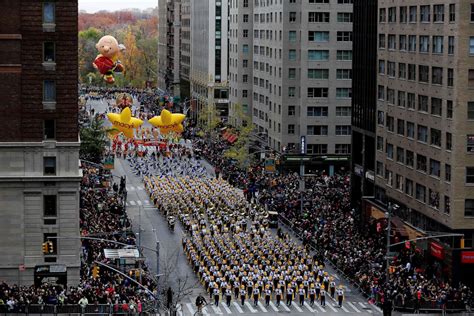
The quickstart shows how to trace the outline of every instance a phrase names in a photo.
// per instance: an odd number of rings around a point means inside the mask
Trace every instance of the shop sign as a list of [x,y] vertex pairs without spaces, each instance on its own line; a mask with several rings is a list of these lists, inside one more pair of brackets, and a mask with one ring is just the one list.
[[462,252],[461,253],[461,263],[466,264],[470,264],[474,263],[474,251],[464,251]]
[[443,246],[437,243],[433,242],[431,242],[430,245],[430,251],[431,255],[439,259],[443,260],[444,258],[444,250]]

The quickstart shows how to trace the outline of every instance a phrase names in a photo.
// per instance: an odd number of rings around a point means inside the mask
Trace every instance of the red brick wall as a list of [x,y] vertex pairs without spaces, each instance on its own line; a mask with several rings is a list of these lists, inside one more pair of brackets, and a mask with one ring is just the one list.
[[[78,115],[77,96],[78,68],[77,43],[78,15],[77,0],[56,0],[56,32],[43,32],[42,23],[42,1],[36,0],[6,0],[12,6],[7,10],[0,11],[0,64],[0,81],[5,84],[0,85],[0,117],[7,119],[9,131],[0,135],[0,142],[11,141],[43,141],[43,119],[56,119],[56,140],[61,141],[78,141]],[[43,80],[50,79],[56,81],[56,110],[43,110],[42,99]],[[43,66],[43,41],[54,41],[56,45],[56,71],[44,71]],[[12,34],[18,31],[21,35],[21,41],[15,40],[2,40],[2,34]],[[5,64],[13,64],[21,62],[21,75],[10,70],[6,70]],[[15,52],[19,46],[18,42],[21,42],[21,53]]]

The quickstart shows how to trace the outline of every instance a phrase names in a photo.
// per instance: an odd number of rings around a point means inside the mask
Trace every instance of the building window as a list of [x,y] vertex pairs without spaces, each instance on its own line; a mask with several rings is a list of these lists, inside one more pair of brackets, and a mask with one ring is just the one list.
[[469,46],[469,51],[470,55],[474,55],[474,36],[472,36],[470,37]]
[[351,107],[336,107],[336,116],[343,116],[348,117],[346,116],[351,116]]
[[288,90],[288,96],[291,97],[295,97],[296,95],[296,88],[294,87],[289,87]]
[[419,52],[422,53],[428,53],[429,51],[429,36],[420,36],[419,39]]
[[383,163],[379,161],[377,161],[376,164],[376,174],[380,176],[383,176]]
[[43,157],[44,175],[56,175],[56,157]]
[[443,83],[443,68],[439,67],[432,67],[432,84],[437,84],[442,85]]
[[474,153],[474,135],[472,134],[468,135],[467,136],[467,152],[470,153]]
[[295,106],[288,106],[288,115],[291,116],[295,115],[296,109],[295,111]]
[[349,125],[336,125],[336,135],[339,136],[344,136],[351,135],[351,126]]
[[387,142],[386,145],[386,154],[388,159],[393,159],[394,157],[394,153],[393,144],[391,144]]
[[296,69],[294,68],[289,68],[288,78],[291,79],[295,79],[296,77]]
[[55,102],[56,100],[56,85],[55,81],[51,80],[45,80],[43,83],[43,101],[46,102]]
[[397,152],[396,161],[402,163],[404,163],[405,159],[404,154],[404,149],[401,147],[397,147]]
[[454,43],[455,39],[454,36],[449,36],[448,39],[448,53],[449,55],[453,55],[454,53]]
[[329,58],[329,50],[308,50],[308,60],[313,61],[319,61],[328,60]]
[[308,144],[307,147],[307,154],[327,154],[328,150],[328,145],[326,144]]
[[469,69],[468,72],[468,88],[473,89],[474,87],[474,69]]
[[408,64],[408,80],[415,81],[416,79],[416,65],[414,64]]
[[399,50],[402,51],[406,51],[407,49],[407,36],[405,35],[399,35]]
[[450,200],[449,196],[445,196],[444,199],[444,211],[446,214],[450,214]]
[[407,108],[410,109],[414,110],[415,108],[415,99],[416,101],[415,94],[413,93],[407,93]]
[[53,42],[44,42],[43,45],[43,61],[46,62],[51,62],[49,63],[55,62],[55,43]]
[[328,79],[329,77],[329,69],[308,69],[308,79]]
[[308,106],[307,109],[307,116],[323,117],[327,117],[328,115],[328,107],[314,106]]
[[308,12],[308,22],[313,23],[329,23],[330,21],[330,13],[328,12]]
[[427,171],[427,160],[426,156],[418,154],[417,155],[417,160],[416,169],[420,171],[425,172]]
[[248,38],[248,32],[249,34],[248,29],[244,29],[243,32],[243,36],[244,38]]
[[418,95],[418,110],[421,112],[428,112],[428,97],[423,95]]
[[44,120],[44,139],[55,139],[55,120]]
[[326,125],[308,125],[307,128],[307,135],[326,136],[328,135],[328,126]]
[[442,99],[432,97],[431,100],[431,114],[434,115],[438,116],[442,116]]
[[249,45],[245,44],[242,46],[242,52],[245,54],[249,53]]
[[426,187],[422,185],[417,183],[416,186],[416,199],[421,202],[425,203],[426,201]]
[[352,96],[352,89],[350,88],[336,88],[336,98],[351,98]]
[[337,69],[336,72],[336,79],[341,80],[348,80],[352,79],[352,70],[350,69]]
[[378,69],[379,74],[384,75],[385,73],[385,60],[379,60],[378,67],[379,71]]
[[430,5],[423,5],[421,6],[420,7],[420,22],[430,22]]
[[416,52],[416,35],[409,35],[408,38],[408,51],[411,52]]
[[44,217],[56,217],[57,215],[57,196],[55,195],[44,195],[43,198],[43,213]]
[[377,150],[379,151],[383,151],[384,147],[384,141],[383,137],[379,136],[377,136]]
[[395,50],[396,48],[396,35],[390,34],[388,36],[388,49],[391,50]]
[[451,165],[447,164],[445,164],[445,181],[450,182],[451,180]]
[[396,63],[394,62],[388,61],[387,64],[387,75],[391,77],[395,77],[396,75]]
[[289,124],[288,127],[288,134],[295,134],[295,125],[293,124]]
[[[455,9],[455,4],[450,4],[449,7],[449,22],[455,22],[456,18]],[[472,6],[473,6],[471,3],[471,23],[473,20],[473,10]]]
[[348,12],[340,13],[341,12],[337,13],[337,22],[344,23],[352,23],[353,21],[353,14]]
[[405,130],[405,121],[401,119],[397,119],[397,134],[404,136]]
[[350,50],[337,50],[337,60],[344,61],[351,61],[352,59],[352,51]]
[[394,7],[390,7],[388,10],[388,22],[391,23],[395,23],[396,21],[396,9],[398,8]]
[[289,52],[289,60],[291,61],[295,61],[296,59],[296,50],[292,49],[290,49]]
[[328,96],[328,88],[308,88],[307,91],[307,97],[310,98],[327,98]]
[[297,40],[297,35],[296,31],[289,31],[289,41],[292,42],[296,42]]
[[411,122],[407,122],[406,124],[407,130],[407,136],[408,138],[412,138],[412,139],[414,138],[415,128],[415,124]]
[[418,69],[419,75],[419,82],[428,83],[429,83],[429,66],[421,65],[419,65]]
[[446,150],[452,150],[452,134],[448,132],[446,132]]
[[442,4],[440,5],[433,5],[433,22],[444,22],[444,5]]
[[248,23],[249,19],[249,15],[248,14],[244,14],[243,17],[243,21],[244,23]]
[[392,132],[394,132],[394,117],[389,115],[387,115],[386,119],[387,117],[386,123],[387,131]]
[[465,211],[464,216],[466,217],[470,217],[474,216],[474,199],[466,199],[465,202]]
[[351,145],[349,144],[336,144],[335,147],[335,153],[338,154],[350,154],[351,152]]
[[248,60],[246,59],[245,58],[242,62],[242,67],[244,68],[248,68]]
[[417,21],[417,6],[410,6],[409,9],[409,22],[412,23],[416,23]]
[[385,44],[385,34],[379,34],[379,43],[378,47],[381,49],[384,49],[386,45]]
[[429,189],[429,200],[428,202],[430,206],[435,208],[436,209],[440,208],[439,207],[439,192]]
[[406,64],[404,63],[399,63],[399,78],[402,79],[406,79]]
[[413,196],[413,181],[409,179],[406,178],[405,181],[405,194],[410,195],[408,196]]
[[443,45],[444,37],[442,36],[434,36],[432,37],[433,43],[432,43],[433,45],[432,52],[438,54],[442,54],[443,52]]
[[406,92],[404,91],[398,91],[398,106],[401,107],[405,107],[406,105]]
[[467,105],[467,116],[468,120],[474,120],[474,102],[468,102]]
[[329,40],[329,32],[327,31],[309,31],[308,34],[308,40],[311,42],[328,42]]
[[427,127],[422,125],[418,125],[418,130],[417,137],[418,141],[426,143],[428,142],[428,131]]
[[244,0],[243,3],[243,7],[246,8],[249,6],[248,1],[249,0]]
[[44,2],[43,5],[43,24],[54,24],[55,22],[55,2]]
[[407,7],[405,6],[403,6],[399,8],[400,23],[407,23],[408,14],[407,13]]
[[406,160],[405,162],[406,166],[413,168],[414,164],[414,152],[409,150],[406,150]]
[[470,184],[474,184],[474,167],[466,167],[466,183]]
[[385,87],[381,85],[379,85],[378,88],[378,99],[382,101],[385,100]]
[[384,8],[380,8],[379,11],[379,22],[382,23],[386,22],[386,9]]
[[352,41],[352,32],[348,31],[338,31],[337,34],[337,41]]
[[384,126],[385,122],[385,116],[383,111],[379,110],[377,113],[377,123],[382,126]]
[[402,192],[403,192],[403,176],[402,176],[398,174],[396,174],[396,189]]
[[436,160],[432,159],[430,159],[430,175],[434,176],[439,178],[440,176],[440,162]]

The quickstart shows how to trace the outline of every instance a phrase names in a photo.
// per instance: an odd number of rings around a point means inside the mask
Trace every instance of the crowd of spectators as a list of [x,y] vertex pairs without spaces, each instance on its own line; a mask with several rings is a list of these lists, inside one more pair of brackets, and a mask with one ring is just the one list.
[[[155,283],[149,276],[146,266],[142,274],[142,283],[148,290],[142,289],[126,278],[111,270],[101,267],[99,277],[93,278],[92,268],[97,261],[111,265],[116,265],[113,261],[104,257],[104,249],[111,248],[124,247],[113,243],[97,240],[87,240],[82,240],[81,254],[80,283],[76,286],[66,286],[51,282],[43,283],[39,286],[25,286],[11,285],[0,281],[0,309],[4,312],[22,312],[30,305],[39,305],[42,309],[49,305],[73,305],[85,308],[88,306],[99,312],[105,306],[112,306],[113,312],[139,312],[144,311],[145,304],[151,301],[156,293]],[[111,173],[103,169],[82,163],[83,177],[80,190],[80,223],[81,235],[85,237],[98,237],[135,246],[135,236],[131,230],[131,224],[124,208],[125,178],[113,184]]]
[[[447,277],[435,272],[433,265],[428,263],[420,250],[415,247],[408,249],[401,247],[399,255],[393,261],[394,270],[390,277],[389,283],[385,285],[386,271],[385,257],[386,253],[386,220],[369,219],[369,223],[360,227],[356,210],[352,209],[350,203],[350,179],[348,174],[329,176],[322,172],[304,180],[306,189],[301,200],[299,185],[299,176],[293,173],[287,174],[265,174],[260,166],[255,166],[249,170],[242,170],[231,160],[226,158],[221,154],[230,146],[224,141],[207,142],[196,139],[195,143],[204,157],[222,173],[222,177],[229,179],[233,184],[243,189],[249,199],[255,199],[272,211],[278,211],[282,220],[290,225],[299,235],[305,244],[313,246],[319,254],[331,262],[360,288],[369,298],[371,302],[383,303],[386,298],[395,299],[403,304],[414,303],[415,309],[423,302],[434,302],[437,307],[445,306],[445,302],[470,302],[472,295],[471,289],[462,284],[453,285]],[[300,201],[304,201],[302,211]]]

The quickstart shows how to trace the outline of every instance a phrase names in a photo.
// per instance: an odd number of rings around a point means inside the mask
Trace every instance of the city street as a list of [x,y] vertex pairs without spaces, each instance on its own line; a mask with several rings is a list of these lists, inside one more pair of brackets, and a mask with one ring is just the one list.
[[[201,293],[207,300],[209,297],[193,272],[181,247],[181,242],[184,232],[178,221],[174,231],[169,230],[165,217],[159,213],[146,193],[142,179],[134,174],[126,160],[116,159],[113,175],[120,176],[126,175],[127,181],[127,197],[126,208],[133,225],[139,244],[149,248],[155,249],[157,240],[160,245],[160,262],[159,273],[157,269],[156,253],[149,250],[144,250],[147,264],[153,274],[160,273],[160,282],[167,282],[173,289],[182,288],[185,296],[179,299],[180,307],[178,313],[182,315],[192,315],[196,312],[195,299]],[[290,306],[281,304],[278,308],[273,300],[269,306],[265,306],[262,299],[256,307],[248,299],[243,306],[234,300],[229,307],[222,302],[218,306],[208,305],[204,310],[204,314],[236,314],[249,315],[257,313],[270,313],[303,314],[325,313],[330,315],[349,314],[372,314],[377,315],[381,313],[380,309],[367,303],[367,300],[339,276],[329,265],[326,270],[335,278],[338,284],[343,284],[345,291],[345,300],[342,308],[337,307],[336,301],[329,296],[325,308],[317,303],[311,306],[306,302],[303,307],[295,302]],[[105,103],[101,101],[88,101],[98,114],[105,111]],[[204,162],[208,173],[213,174],[213,169],[208,163]]]

